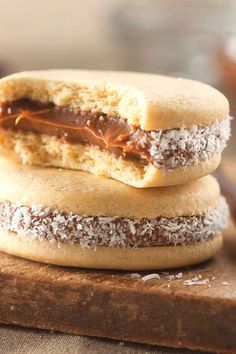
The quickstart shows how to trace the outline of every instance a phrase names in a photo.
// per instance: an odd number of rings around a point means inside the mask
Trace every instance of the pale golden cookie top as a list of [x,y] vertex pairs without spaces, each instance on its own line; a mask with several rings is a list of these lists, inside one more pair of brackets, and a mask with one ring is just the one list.
[[165,188],[155,188],[137,189],[111,179],[95,176],[89,173],[63,169],[34,167],[17,164],[2,158],[0,160],[0,201],[5,200],[27,206],[38,205],[45,207],[49,207],[75,213],[82,216],[113,216],[133,218],[154,218],[160,216],[170,217],[203,214],[208,210],[214,209],[218,205],[220,191],[218,183],[212,176],[208,176],[184,185]]
[[76,106],[84,110],[100,111],[107,114],[119,116],[128,120],[128,124],[139,126],[145,130],[154,130],[178,128],[183,126],[188,127],[195,125],[209,125],[215,122],[224,120],[229,113],[229,105],[227,99],[218,91],[210,86],[197,81],[143,73],[125,72],[70,70],[49,70],[45,71],[33,71],[14,74],[0,80],[0,101],[11,101],[25,98],[45,102],[52,102],[60,106]]

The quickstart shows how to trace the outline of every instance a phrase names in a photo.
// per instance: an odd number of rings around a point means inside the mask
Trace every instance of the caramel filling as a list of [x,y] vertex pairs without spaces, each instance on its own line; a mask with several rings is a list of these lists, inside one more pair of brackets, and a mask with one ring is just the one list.
[[1,106],[0,123],[0,127],[4,129],[10,129],[16,131],[32,132],[38,134],[50,135],[70,143],[90,144],[106,150],[118,156],[123,156],[131,158],[145,159],[151,162],[151,157],[148,151],[148,143],[144,148],[140,142],[145,132],[137,128],[129,126],[125,120],[117,116],[109,116],[103,113],[97,112],[82,111],[76,108],[63,107],[57,106],[52,103],[46,104],[32,101],[28,99],[22,99],[17,101],[4,103]]
[[116,156],[140,161],[144,165],[151,164],[158,168],[175,169],[184,166],[189,166],[211,158],[214,154],[219,153],[223,150],[230,135],[230,117],[226,117],[224,121],[215,123],[208,126],[193,126],[189,128],[184,127],[180,128],[158,131],[146,131],[134,126],[130,126],[126,120],[117,115],[114,116],[99,112],[83,111],[79,108],[57,106],[52,103],[45,103],[35,102],[28,99],[21,99],[21,100],[10,102],[0,104],[0,129],[18,132],[37,134],[51,136],[61,140],[62,142],[74,144],[87,144],[95,146]]

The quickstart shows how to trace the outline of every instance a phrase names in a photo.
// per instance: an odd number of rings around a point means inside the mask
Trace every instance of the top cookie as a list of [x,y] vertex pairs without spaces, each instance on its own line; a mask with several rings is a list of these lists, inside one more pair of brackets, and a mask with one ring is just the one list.
[[230,125],[229,108],[227,100],[222,94],[210,86],[194,81],[141,73],[58,70],[19,73],[0,80],[0,155],[16,158],[24,164],[59,167],[87,171],[95,174],[113,178],[139,188],[156,187],[183,184],[191,180],[207,175],[216,169],[220,162],[222,152],[230,135]]
[[188,128],[194,125],[209,125],[215,122],[224,120],[229,113],[229,105],[227,99],[217,90],[205,84],[195,81],[150,74],[127,72],[93,71],[75,70],[50,70],[46,71],[39,71],[23,72],[6,77],[0,81],[0,102],[20,100],[22,98],[28,98],[34,101],[54,103],[59,106],[68,106],[77,107],[85,111],[97,111],[112,115],[116,115],[127,120],[129,124],[139,127],[144,130],[160,130],[184,127]]

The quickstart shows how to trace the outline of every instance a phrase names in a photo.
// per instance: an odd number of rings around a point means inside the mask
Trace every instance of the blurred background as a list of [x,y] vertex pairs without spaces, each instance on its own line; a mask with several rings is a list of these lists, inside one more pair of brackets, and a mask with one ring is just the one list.
[[[80,68],[118,70],[131,70],[165,74],[196,79],[209,83],[224,92],[230,100],[232,115],[236,114],[236,0],[88,0],[84,1],[74,0],[0,0],[1,15],[0,28],[0,76],[23,70],[55,68]],[[233,123],[235,132],[231,140],[231,144],[226,153],[233,155],[236,150],[236,124]]]

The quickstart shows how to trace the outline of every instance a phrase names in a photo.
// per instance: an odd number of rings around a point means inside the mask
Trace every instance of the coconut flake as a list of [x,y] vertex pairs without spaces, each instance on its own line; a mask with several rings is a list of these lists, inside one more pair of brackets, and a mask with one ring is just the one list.
[[131,278],[138,278],[136,279],[141,278],[141,275],[139,273],[131,273],[127,275]]
[[147,154],[143,150],[143,157],[144,159],[151,156],[151,161],[154,166],[158,168],[164,168],[173,169],[194,164],[200,161],[206,160],[212,157],[212,155],[219,153],[226,147],[226,143],[230,136],[230,123],[231,117],[227,117],[224,121],[207,126],[197,126],[195,125],[188,129],[183,127],[179,129],[172,129],[160,131],[155,131],[147,132],[140,129],[134,133],[135,138],[133,141],[140,146],[140,148],[145,150],[149,153]]
[[185,280],[184,279],[183,284],[187,286],[200,285],[208,285],[210,281],[208,278],[204,279],[202,279],[202,275],[200,273],[199,275],[194,277],[190,279]]
[[154,274],[149,274],[143,277],[142,276],[142,281],[146,282],[147,281],[154,279],[160,279],[160,275],[156,273],[152,273]]
[[202,215],[184,216],[172,218],[160,217],[152,219],[143,218],[141,219],[133,219],[117,217],[97,217],[91,216],[85,217],[63,211],[37,206],[28,207],[8,202],[0,202],[0,231],[8,231],[15,232],[30,239],[50,242],[79,244],[83,248],[95,248],[98,246],[123,247],[139,247],[195,244],[209,239],[224,229],[227,224],[228,214],[228,208],[224,198],[220,197],[217,208],[209,211]]

